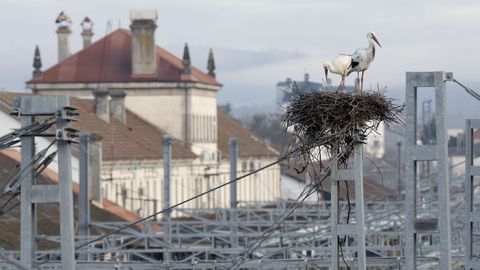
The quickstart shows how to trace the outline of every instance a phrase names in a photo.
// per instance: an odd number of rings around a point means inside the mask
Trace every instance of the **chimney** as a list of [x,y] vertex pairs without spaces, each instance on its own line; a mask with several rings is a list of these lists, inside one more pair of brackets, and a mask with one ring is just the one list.
[[306,83],[309,82],[309,73],[305,73],[304,78],[304,79]]
[[109,91],[106,89],[97,89],[92,92],[94,96],[94,111],[97,117],[107,122],[109,122],[110,118],[109,107]]
[[119,121],[125,125],[126,123],[126,119],[125,98],[126,94],[124,91],[120,90],[111,90],[110,93],[111,100],[110,101],[110,112],[111,116]]
[[57,26],[57,31],[56,31],[58,39],[58,58],[59,62],[71,55],[70,46],[70,36],[72,32],[71,31],[70,27],[72,22],[68,15],[63,11],[62,11],[57,18],[55,22],[56,22]]
[[131,24],[130,26],[132,33],[132,55],[131,59],[132,63],[132,76],[141,75],[151,75],[155,73],[157,68],[156,50],[155,41],[155,34],[157,15],[157,10],[131,10],[130,15]]
[[84,49],[91,45],[92,41],[92,38],[94,34],[93,31],[93,23],[90,19],[89,17],[85,17],[81,24],[82,28],[82,32],[81,34],[83,41],[83,47]]
[[39,48],[38,45],[37,45],[35,49],[33,65],[34,69],[33,73],[33,77],[34,79],[39,78],[42,76],[42,72],[41,69],[42,65]]
[[207,65],[208,75],[214,78],[216,77],[215,70],[215,62],[214,58],[213,51],[210,47],[208,58],[208,62]]
[[99,134],[91,133],[88,148],[89,152],[88,163],[89,184],[90,192],[92,200],[97,202],[102,203],[101,183],[102,165],[102,138]]

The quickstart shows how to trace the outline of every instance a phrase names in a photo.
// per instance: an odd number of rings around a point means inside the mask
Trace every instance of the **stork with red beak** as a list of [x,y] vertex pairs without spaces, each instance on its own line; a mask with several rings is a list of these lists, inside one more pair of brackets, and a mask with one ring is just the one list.
[[352,57],[349,55],[343,54],[341,54],[331,61],[328,61],[323,64],[325,75],[326,80],[328,81],[328,71],[341,76],[341,82],[337,91],[339,90],[343,90],[345,83],[345,79],[350,69],[352,62]]
[[[357,81],[360,80],[360,90],[363,90],[363,82],[364,74],[375,57],[375,46],[374,41],[381,49],[381,46],[377,38],[373,32],[369,32],[367,35],[367,39],[370,45],[366,48],[361,48],[356,50],[352,55],[352,63],[351,68],[348,73],[347,76],[353,72],[357,72]],[[361,79],[359,78],[361,71]]]

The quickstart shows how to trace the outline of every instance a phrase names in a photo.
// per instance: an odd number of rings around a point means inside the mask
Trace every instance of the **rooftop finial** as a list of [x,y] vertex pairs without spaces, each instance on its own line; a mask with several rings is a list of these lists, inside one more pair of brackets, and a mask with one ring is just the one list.
[[210,48],[209,52],[208,61],[207,65],[208,75],[214,78],[216,77],[215,70],[215,62],[213,52],[214,51]]
[[189,51],[188,45],[186,42],[185,45],[184,49],[182,62],[183,66],[182,74],[188,75],[191,74],[191,63]]
[[86,16],[83,20],[80,25],[82,26],[83,31],[92,31],[93,26],[94,24],[88,16]]
[[61,11],[61,13],[60,13],[55,21],[59,28],[62,27],[66,27],[68,28],[72,22],[70,18],[66,13],[65,11]]
[[81,24],[82,28],[82,32],[81,35],[83,39],[83,48],[86,48],[91,45],[92,41],[92,38],[94,34],[93,31],[93,23],[89,17],[85,17]]
[[35,49],[33,65],[34,69],[33,74],[33,78],[37,78],[41,76],[42,74],[41,68],[42,66],[41,58],[39,48],[37,44],[35,48]]

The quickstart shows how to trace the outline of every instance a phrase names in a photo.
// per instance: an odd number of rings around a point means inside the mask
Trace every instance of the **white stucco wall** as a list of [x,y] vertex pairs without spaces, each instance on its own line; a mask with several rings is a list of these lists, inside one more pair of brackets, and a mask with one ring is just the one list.
[[183,139],[185,131],[185,97],[179,93],[172,93],[167,95],[136,96],[127,95],[125,102],[127,108],[143,118],[150,123],[168,132],[172,137]]
[[[161,161],[132,161],[128,162],[104,162],[102,177],[102,190],[105,197],[128,209],[136,212],[142,216],[148,215],[154,211],[154,200],[157,200],[156,204],[157,210],[163,209],[163,166]],[[173,161],[172,166],[172,172],[170,199],[172,205],[185,200],[222,184],[230,181],[229,161],[226,160],[216,165],[199,163],[198,160],[193,162],[187,161]],[[280,196],[280,167],[276,165],[237,182],[237,197],[241,207],[242,201],[269,202],[277,200]],[[230,208],[230,185],[187,203],[179,208]],[[240,159],[237,168],[238,177],[267,164],[273,161],[273,159]],[[174,211],[173,215],[181,215],[181,213]],[[124,187],[125,200],[121,192]]]

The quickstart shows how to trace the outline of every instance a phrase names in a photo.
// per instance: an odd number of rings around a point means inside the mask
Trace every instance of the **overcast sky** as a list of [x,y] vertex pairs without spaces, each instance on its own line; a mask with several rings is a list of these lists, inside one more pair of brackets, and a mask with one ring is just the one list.
[[394,96],[403,96],[405,71],[420,71],[443,70],[454,72],[456,78],[475,87],[480,86],[478,63],[480,59],[480,1],[445,1],[441,0],[411,1],[380,0],[376,1],[300,0],[218,0],[126,1],[112,0],[52,1],[0,0],[0,31],[2,38],[0,45],[0,87],[9,90],[20,90],[24,88],[24,82],[31,77],[33,51],[36,44],[40,46],[45,69],[57,62],[57,47],[54,21],[60,10],[65,10],[73,20],[72,48],[74,52],[81,49],[80,22],[87,14],[94,22],[94,41],[105,34],[107,21],[111,21],[114,29],[120,27],[129,28],[128,13],[130,9],[157,9],[159,17],[156,38],[157,44],[181,56],[182,44],[187,41],[191,46],[193,64],[205,70],[208,48],[212,47],[216,51],[218,79],[225,85],[219,99],[221,103],[230,102],[236,105],[273,104],[275,83],[288,77],[301,81],[304,72],[309,72],[313,81],[322,81],[322,62],[330,59],[339,53],[351,53],[354,49],[367,46],[366,33],[374,30],[384,48],[378,49],[375,61],[365,75],[366,85],[379,83],[388,86]]

